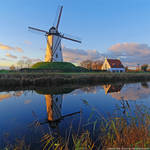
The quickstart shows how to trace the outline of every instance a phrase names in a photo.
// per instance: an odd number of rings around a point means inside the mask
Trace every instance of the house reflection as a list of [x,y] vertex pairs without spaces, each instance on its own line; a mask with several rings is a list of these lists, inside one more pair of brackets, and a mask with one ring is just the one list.
[[144,88],[149,88],[149,86],[147,82],[141,82],[141,86]]
[[105,91],[105,94],[109,94],[110,95],[114,98],[118,100],[133,100],[144,99],[150,97],[150,83],[146,82],[143,82],[139,83],[141,82],[137,83],[125,84],[108,84],[103,86]]
[[118,84],[108,84],[104,85],[104,90],[106,95],[110,93],[120,93],[121,89],[123,88],[124,84],[120,84],[122,83]]

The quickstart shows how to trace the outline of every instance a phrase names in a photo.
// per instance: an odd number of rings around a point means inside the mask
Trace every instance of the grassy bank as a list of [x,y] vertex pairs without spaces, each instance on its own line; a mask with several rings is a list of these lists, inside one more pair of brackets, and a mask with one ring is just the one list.
[[38,70],[36,71],[41,70],[45,70],[45,69],[49,72],[79,72],[83,71],[81,72],[85,71],[85,72],[89,70],[87,69],[79,66],[75,66],[74,64],[67,62],[39,62],[35,64],[32,66],[33,67],[27,70],[30,71]]
[[32,86],[46,86],[73,85],[93,85],[102,83],[106,83],[111,82],[109,83],[124,82],[129,82],[146,81],[150,80],[150,73],[101,73],[96,73],[93,72],[89,73],[8,73],[10,74],[6,73],[0,74],[0,87],[13,87]]

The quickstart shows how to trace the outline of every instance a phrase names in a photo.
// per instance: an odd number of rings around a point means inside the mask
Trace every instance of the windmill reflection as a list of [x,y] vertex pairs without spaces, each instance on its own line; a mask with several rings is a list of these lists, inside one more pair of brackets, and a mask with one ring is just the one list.
[[62,103],[63,95],[45,95],[46,103],[47,110],[48,120],[52,128],[53,127],[55,128],[57,125],[60,118],[62,117],[61,114]]
[[67,117],[72,116],[76,114],[80,113],[80,111],[64,115],[62,115],[61,110],[62,108],[63,96],[62,94],[58,95],[52,95],[48,94],[50,95],[45,95],[46,104],[47,110],[47,115],[48,117],[46,122],[40,123],[42,124],[49,123],[50,127],[53,128],[58,128],[58,126],[61,121],[62,120]]

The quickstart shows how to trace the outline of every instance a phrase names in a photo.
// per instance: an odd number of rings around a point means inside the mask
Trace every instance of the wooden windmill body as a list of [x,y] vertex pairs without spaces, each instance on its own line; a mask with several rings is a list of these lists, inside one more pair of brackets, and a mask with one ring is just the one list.
[[80,43],[81,43],[81,41],[74,38],[73,38],[66,36],[63,34],[59,32],[58,33],[58,29],[60,21],[63,8],[63,6],[61,6],[57,22],[56,26],[52,26],[48,32],[44,30],[39,29],[31,27],[29,27],[29,29],[34,30],[45,33],[45,34],[47,38],[47,45],[46,49],[45,62],[63,62],[62,49],[61,44],[61,40],[62,38],[65,39]]

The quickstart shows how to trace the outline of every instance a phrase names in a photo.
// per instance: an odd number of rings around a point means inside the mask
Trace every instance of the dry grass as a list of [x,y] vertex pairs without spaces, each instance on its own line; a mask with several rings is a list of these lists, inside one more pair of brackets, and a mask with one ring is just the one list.
[[100,138],[103,144],[103,149],[108,148],[117,148],[115,147],[122,148],[136,148],[134,147],[141,148],[145,148],[150,147],[150,141],[149,128],[149,124],[148,127],[145,123],[145,125],[138,125],[135,123],[130,123],[128,126],[126,120],[118,120],[116,121],[112,121],[109,126],[108,131],[105,131],[105,135],[101,137]]
[[101,126],[100,130],[101,130],[103,136],[100,137],[101,142],[102,140],[102,145],[103,149],[108,148],[149,148],[150,146],[150,113],[148,109],[143,106],[139,106],[137,104],[134,113],[128,112],[124,112],[126,113],[122,116],[115,116],[111,117],[105,126]]

